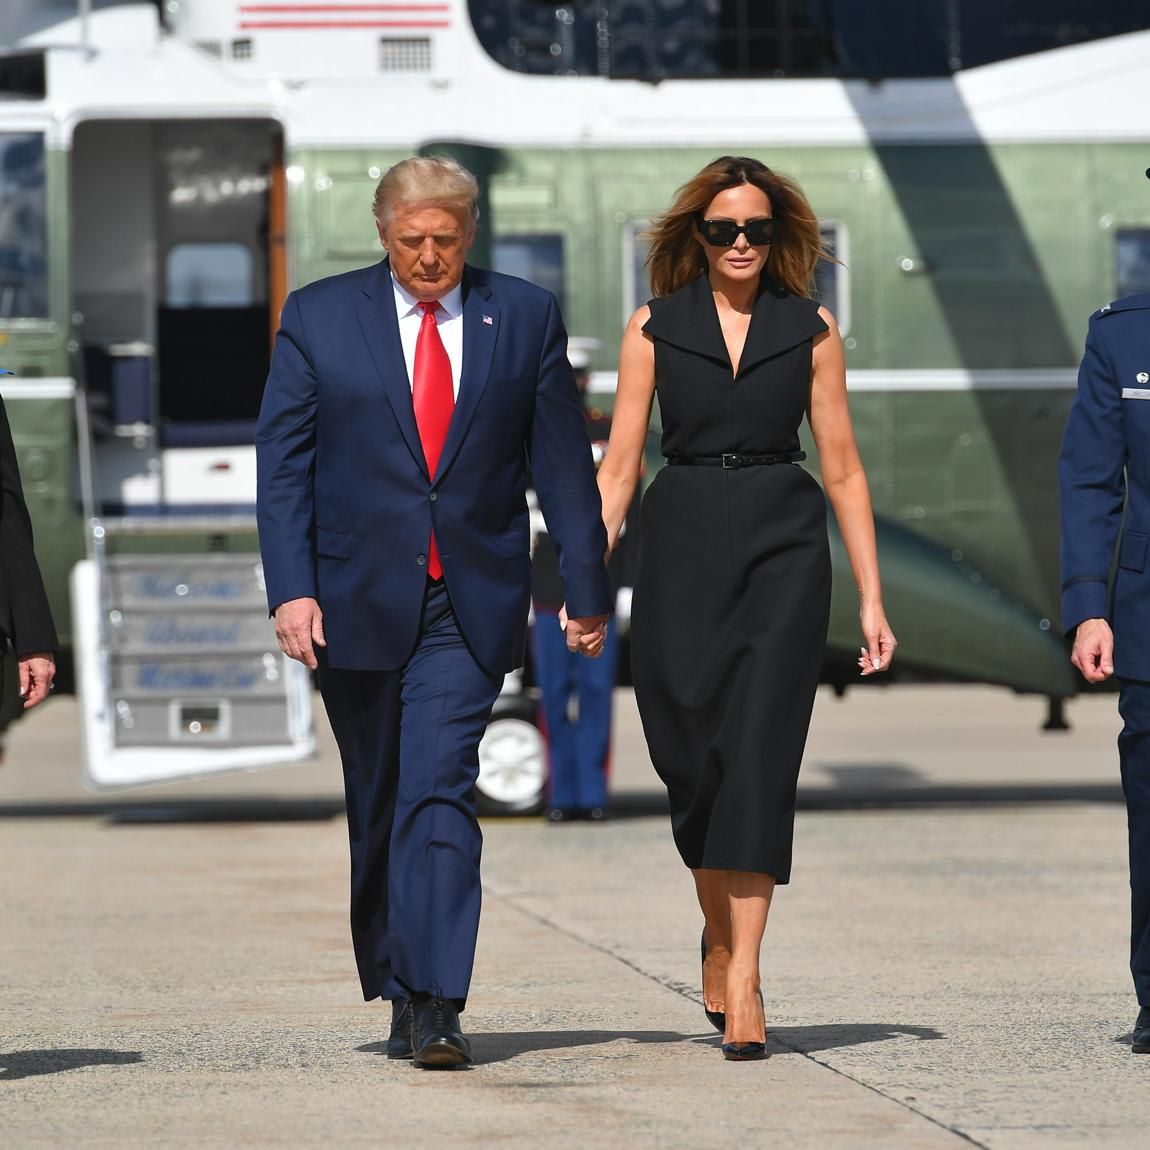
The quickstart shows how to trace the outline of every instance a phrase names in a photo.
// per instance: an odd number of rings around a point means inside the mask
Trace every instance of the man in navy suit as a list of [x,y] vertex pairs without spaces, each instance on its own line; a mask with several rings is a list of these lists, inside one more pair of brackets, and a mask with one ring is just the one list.
[[450,159],[417,156],[394,166],[380,180],[373,211],[387,258],[373,267],[318,281],[290,294],[284,307],[257,431],[259,528],[269,603],[283,651],[319,671],[320,688],[343,760],[352,856],[352,934],[364,998],[392,1000],[391,1057],[413,1057],[420,1066],[460,1066],[471,1060],[458,1017],[468,995],[480,910],[480,835],[474,800],[478,746],[505,674],[523,662],[530,591],[528,469],[559,550],[567,604],[568,647],[594,657],[602,648],[611,598],[604,562],[606,542],[583,412],[566,352],[567,339],[554,296],[528,283],[465,264],[475,233],[477,186],[471,174]]
[[[1063,627],[1075,636],[1071,662],[1094,684],[1116,675],[1119,687],[1119,708],[1124,724],[1119,740],[1121,776],[1127,805],[1132,906],[1131,969],[1140,1007],[1133,1035],[1133,1051],[1150,1054],[1150,569],[1146,564],[1150,534],[1150,295],[1137,295],[1109,304],[1091,317],[1077,393],[1070,411],[1060,458]],[[1117,557],[1112,587],[1110,575]]]

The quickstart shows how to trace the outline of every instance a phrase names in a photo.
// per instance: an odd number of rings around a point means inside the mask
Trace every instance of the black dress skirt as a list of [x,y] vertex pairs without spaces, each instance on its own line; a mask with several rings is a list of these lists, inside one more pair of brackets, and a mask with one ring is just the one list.
[[[824,494],[815,479],[798,464],[783,463],[732,469],[710,466],[666,466],[644,494],[632,624],[632,670],[637,702],[654,767],[669,791],[674,840],[687,866],[752,871],[789,882],[796,786],[826,639],[830,598],[830,566]],[[663,428],[662,450],[667,457],[712,457],[728,453],[771,455],[799,452],[798,430],[809,402],[813,338],[826,328],[815,303],[772,288],[763,291],[755,304],[738,374],[733,374],[709,283],[704,276],[669,297],[653,300],[645,330],[654,340],[656,386]]]

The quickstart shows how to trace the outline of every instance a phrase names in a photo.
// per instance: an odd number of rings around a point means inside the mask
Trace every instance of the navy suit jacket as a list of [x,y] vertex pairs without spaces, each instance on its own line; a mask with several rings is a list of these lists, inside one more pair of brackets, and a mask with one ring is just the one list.
[[[1088,618],[1108,618],[1115,634],[1115,672],[1121,677],[1150,680],[1150,573],[1146,568],[1150,521],[1150,294],[1126,297],[1092,315],[1076,395],[1070,411],[1059,461],[1061,506],[1062,623],[1067,634]],[[1111,589],[1110,577],[1116,553],[1117,565]]]
[[458,398],[435,477],[429,477],[415,421],[388,260],[372,267],[321,280],[292,293],[285,303],[257,428],[258,520],[269,608],[299,597],[315,597],[323,610],[327,665],[339,668],[389,670],[404,665],[417,640],[426,581],[429,538],[433,525],[448,589],[461,631],[478,662],[491,673],[504,673],[520,665],[524,656],[530,588],[529,521],[525,495],[529,465],[543,511],[559,546],[570,615],[605,615],[613,606],[605,568],[606,540],[584,414],[566,351],[567,336],[553,295],[515,278],[468,266],[463,277],[463,359]]

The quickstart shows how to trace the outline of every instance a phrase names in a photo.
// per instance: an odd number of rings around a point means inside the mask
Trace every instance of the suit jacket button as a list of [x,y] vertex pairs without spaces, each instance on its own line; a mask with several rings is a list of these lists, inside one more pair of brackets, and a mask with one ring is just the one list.
[[435,492],[430,492],[429,497],[430,501],[435,502],[439,495]]
[[421,553],[416,556],[416,561],[419,566],[425,566],[427,562],[427,558],[425,554]]

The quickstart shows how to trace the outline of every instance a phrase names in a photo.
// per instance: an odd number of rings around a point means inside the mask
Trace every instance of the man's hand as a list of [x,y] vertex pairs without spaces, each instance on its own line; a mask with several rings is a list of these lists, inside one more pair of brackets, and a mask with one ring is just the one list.
[[49,652],[38,652],[20,656],[18,660],[19,676],[19,693],[25,709],[31,708],[43,701],[48,695],[56,670],[53,654]]
[[1071,661],[1090,683],[1099,683],[1110,677],[1114,671],[1113,659],[1114,639],[1111,627],[1105,619],[1097,618],[1083,621],[1077,628],[1071,657]]
[[277,607],[274,614],[276,635],[281,650],[289,657],[314,670],[318,666],[314,646],[326,647],[322,621],[322,612],[318,603],[314,598],[307,597],[286,601]]
[[602,653],[605,640],[609,616],[605,615],[587,617],[569,618],[565,606],[560,609],[559,622],[565,633],[567,648],[573,653],[577,652],[591,658],[598,658]]

